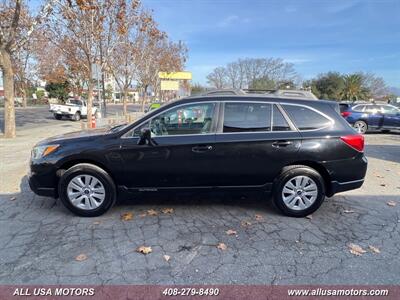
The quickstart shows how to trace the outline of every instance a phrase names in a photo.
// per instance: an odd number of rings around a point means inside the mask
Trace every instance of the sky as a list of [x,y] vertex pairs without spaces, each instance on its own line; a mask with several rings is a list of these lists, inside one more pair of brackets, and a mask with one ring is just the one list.
[[[152,10],[161,29],[167,32],[173,41],[183,40],[189,48],[189,58],[185,70],[193,72],[193,82],[206,84],[206,77],[214,68],[242,58],[278,57],[294,64],[296,70],[303,79],[309,79],[323,72],[332,71],[347,73],[360,71],[371,72],[384,78],[389,86],[400,88],[400,0],[141,0],[145,7]],[[38,0],[29,0],[29,5],[36,10],[42,1]]]
[[145,7],[152,9],[161,29],[167,32],[172,40],[183,40],[189,48],[189,58],[186,69],[193,72],[193,82],[206,84],[206,77],[215,67],[222,66],[239,58],[250,57],[279,57],[293,64],[304,80],[328,71],[336,71],[347,73],[359,71],[372,72],[384,78],[389,86],[400,87],[400,0],[233,0],[142,0]]

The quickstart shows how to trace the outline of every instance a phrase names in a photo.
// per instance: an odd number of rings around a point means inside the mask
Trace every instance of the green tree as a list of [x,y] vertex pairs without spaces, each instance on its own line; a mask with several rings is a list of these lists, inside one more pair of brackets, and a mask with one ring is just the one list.
[[276,88],[276,84],[275,81],[265,76],[263,77],[252,80],[249,85],[249,89],[260,90],[269,90],[274,89]]
[[45,88],[49,95],[49,98],[56,98],[63,101],[67,100],[69,92],[69,84],[68,82],[65,82],[61,83],[50,83],[46,84]]
[[111,101],[113,99],[113,95],[114,91],[112,86],[111,84],[107,84],[105,91],[105,96],[106,100]]
[[355,74],[351,74],[343,76],[344,85],[343,89],[341,93],[341,99],[344,100],[350,100],[354,101],[361,100],[367,100],[369,97],[370,93],[369,89],[365,86],[365,82],[364,78],[362,74],[357,73]]
[[324,74],[320,74],[317,78],[312,80],[311,83],[306,83],[311,87],[311,91],[320,99],[335,100],[340,100],[341,96],[344,86],[344,81],[343,77],[340,73],[336,72],[329,72]]

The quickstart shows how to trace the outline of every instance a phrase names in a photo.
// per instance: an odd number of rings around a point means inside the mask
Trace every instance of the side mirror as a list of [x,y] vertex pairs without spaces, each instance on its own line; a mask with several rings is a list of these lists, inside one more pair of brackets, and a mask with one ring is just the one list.
[[151,134],[151,130],[148,128],[142,128],[140,133],[140,137],[137,144],[140,145],[147,145],[154,146],[158,144],[153,140],[152,141]]

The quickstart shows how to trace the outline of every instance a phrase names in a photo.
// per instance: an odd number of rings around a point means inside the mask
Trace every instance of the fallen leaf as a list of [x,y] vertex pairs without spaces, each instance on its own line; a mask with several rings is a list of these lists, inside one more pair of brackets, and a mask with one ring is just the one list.
[[387,205],[393,207],[397,205],[398,204],[394,201],[389,201],[388,200]]
[[133,214],[130,212],[126,212],[128,213],[123,213],[121,216],[121,220],[125,221],[129,221],[133,219]]
[[140,253],[145,254],[145,255],[150,253],[152,252],[152,248],[151,247],[141,246],[137,248],[136,251]]
[[152,209],[148,210],[147,211],[147,215],[152,216],[157,216],[158,214],[158,212],[156,210]]
[[385,184],[380,184],[380,186],[385,187],[387,185]]
[[236,235],[237,233],[237,231],[230,229],[226,231],[226,234],[229,235]]
[[255,217],[256,221],[262,221],[264,218],[262,215],[256,214]]
[[313,216],[311,215],[307,215],[306,218],[312,220]]
[[168,262],[169,261],[171,257],[168,255],[164,255],[163,257],[166,262]]
[[241,226],[243,227],[247,227],[252,225],[251,222],[245,220],[241,222]]
[[369,245],[369,247],[368,247],[372,252],[376,253],[380,253],[380,249],[376,247]]
[[139,216],[142,218],[147,216],[147,213],[141,213]]
[[76,256],[75,260],[78,261],[83,261],[87,259],[87,256],[86,255],[82,253],[83,254],[78,254],[80,255]]
[[16,197],[12,197],[11,196],[10,201],[12,201],[16,200]]
[[351,253],[357,256],[361,256],[363,254],[367,252],[360,246],[352,243],[351,242],[348,246],[350,250],[350,254]]
[[383,176],[378,174],[378,175],[375,176],[378,178],[385,178]]
[[94,220],[93,225],[98,225],[102,222],[98,221],[95,221]]
[[174,209],[172,208],[165,208],[161,211],[165,214],[172,214],[174,211]]
[[353,213],[356,211],[352,210],[345,210],[342,212],[347,213]]
[[219,243],[217,246],[218,249],[223,250],[223,251],[227,249],[227,248],[226,244],[222,243]]

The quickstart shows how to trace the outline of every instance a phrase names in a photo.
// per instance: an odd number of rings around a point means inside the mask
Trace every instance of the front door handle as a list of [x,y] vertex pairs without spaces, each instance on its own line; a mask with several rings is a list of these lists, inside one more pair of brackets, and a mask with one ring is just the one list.
[[285,147],[290,145],[293,143],[290,141],[276,141],[272,143],[272,146],[276,148]]
[[203,146],[196,146],[192,148],[192,152],[199,153],[200,153],[212,150],[213,147],[210,145],[203,145],[205,146],[201,145]]

